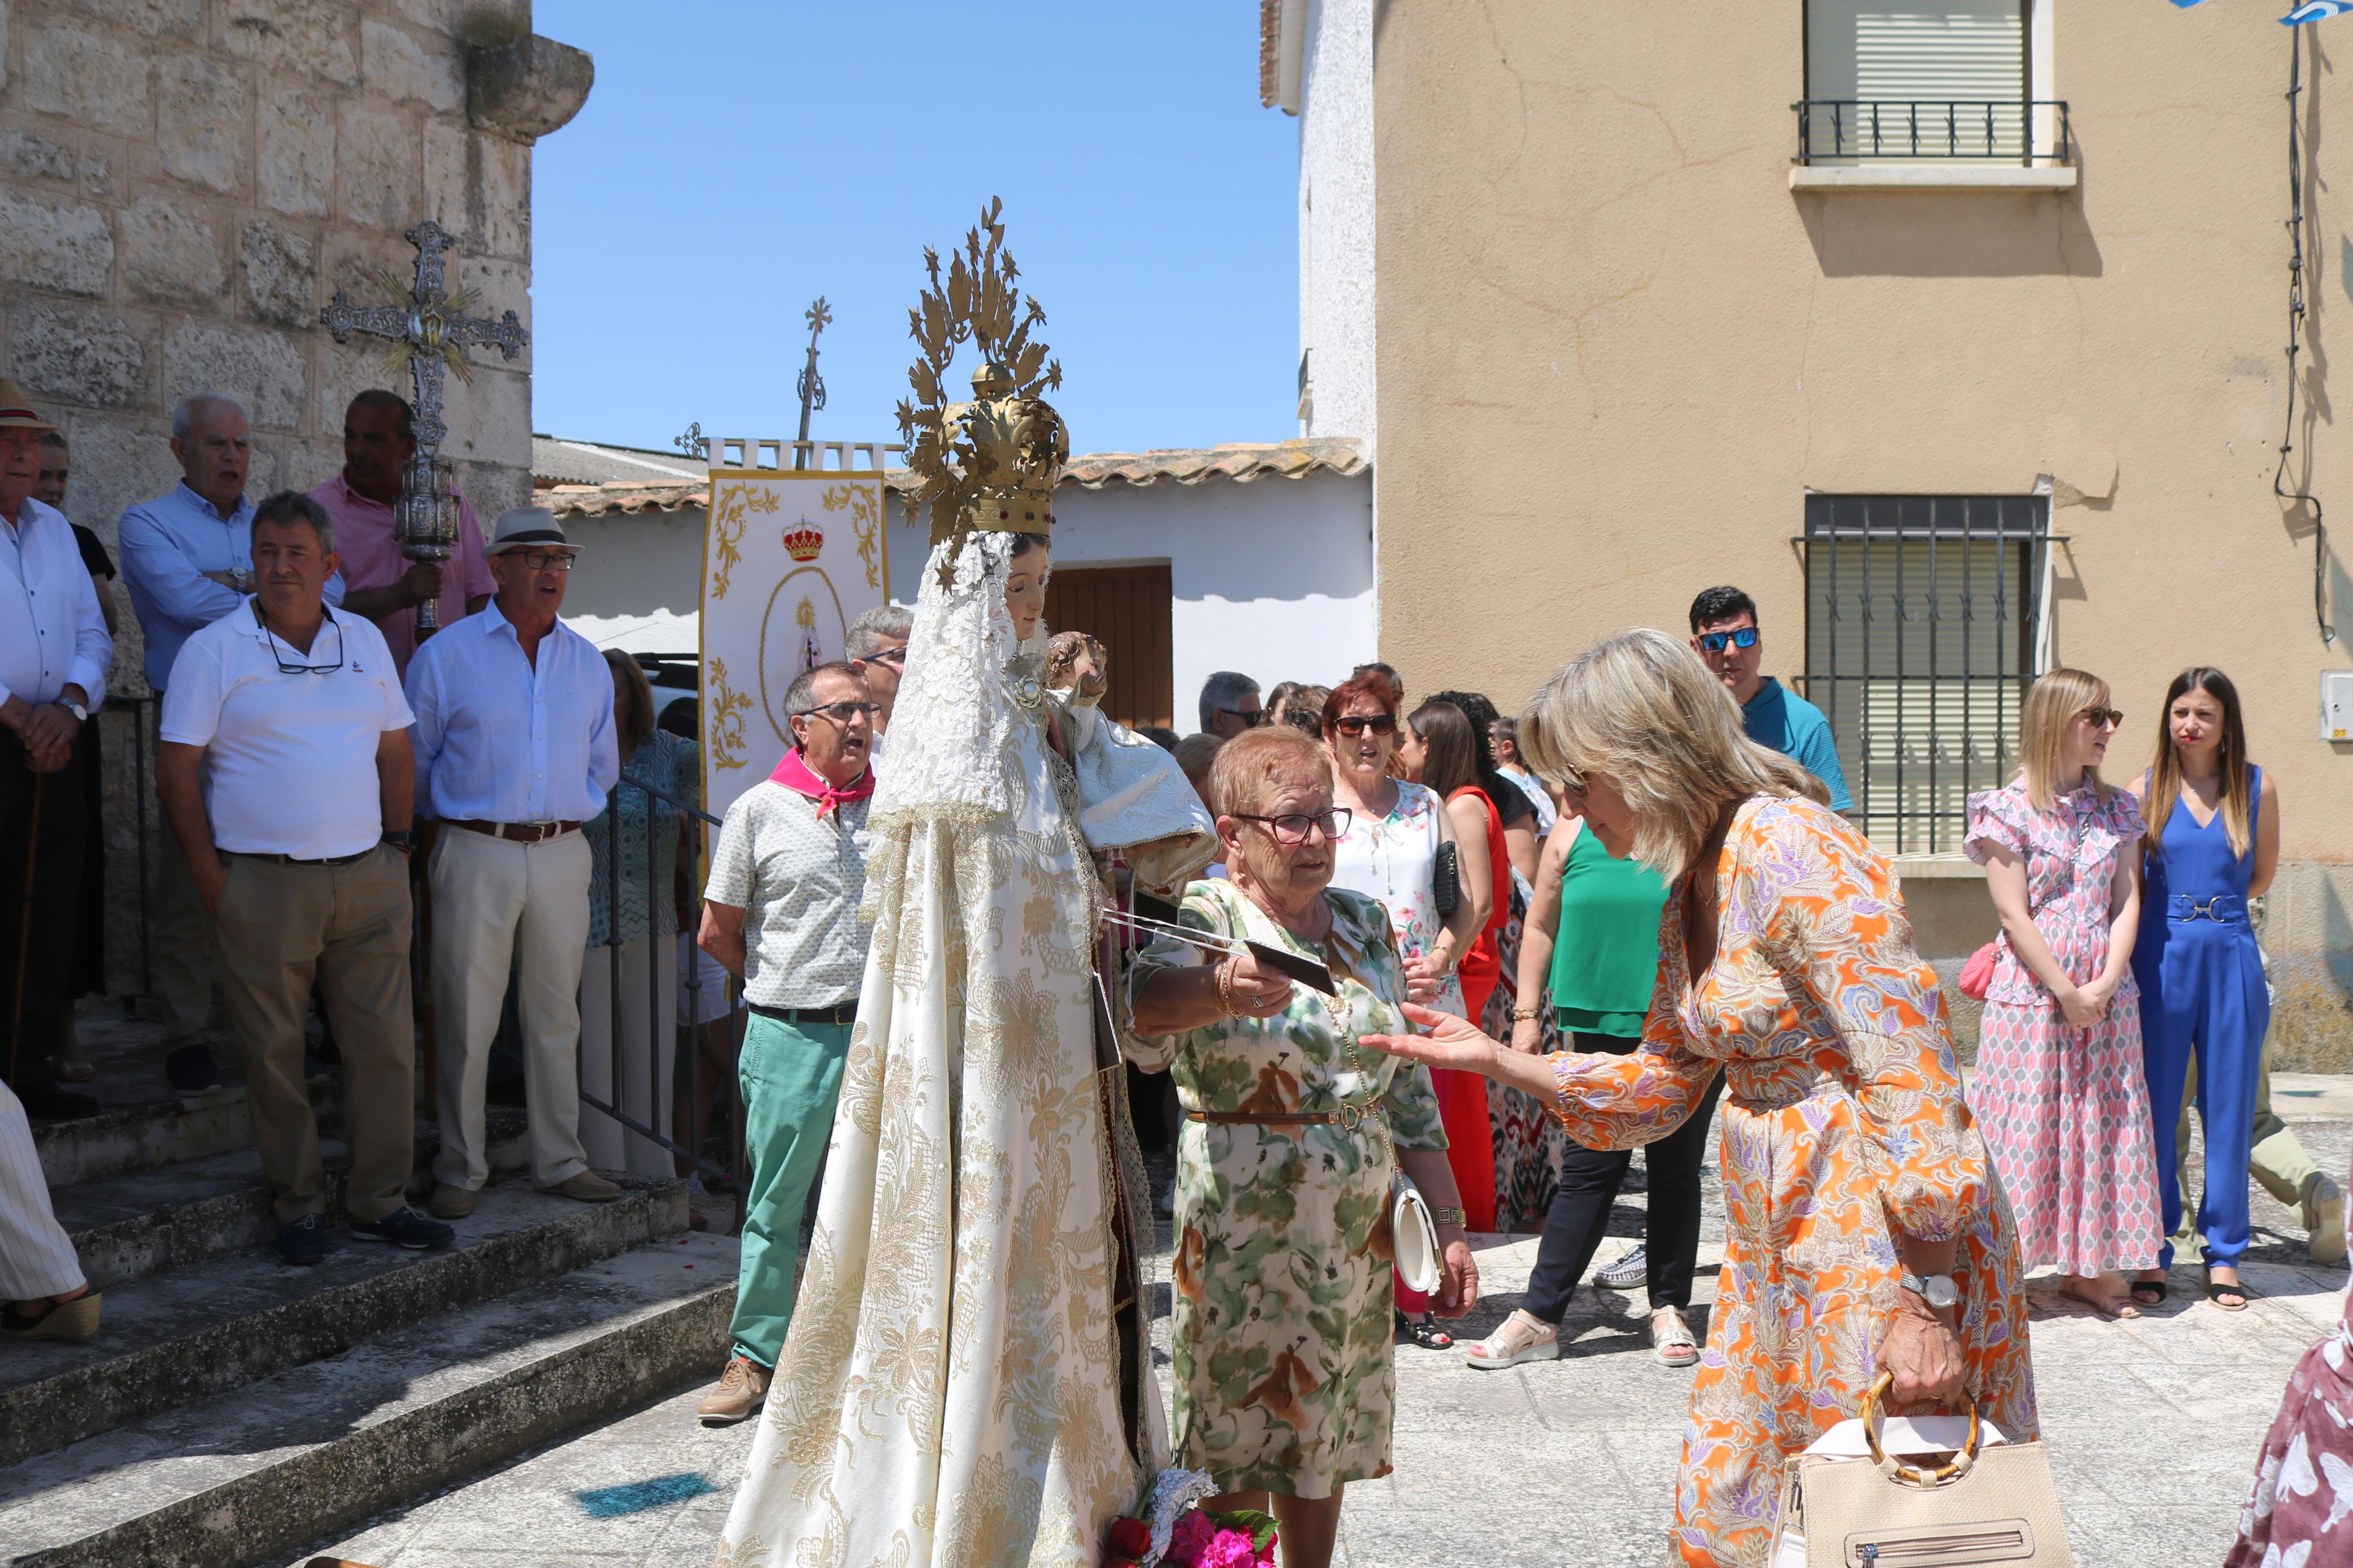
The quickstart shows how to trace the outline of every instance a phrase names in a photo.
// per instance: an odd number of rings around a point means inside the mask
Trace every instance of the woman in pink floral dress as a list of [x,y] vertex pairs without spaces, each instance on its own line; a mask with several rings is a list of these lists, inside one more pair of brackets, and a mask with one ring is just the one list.
[[2021,774],[2006,787],[1969,796],[1966,851],[1987,868],[1989,889],[2001,921],[1994,973],[1985,997],[1975,1076],[1967,1096],[2016,1217],[2021,1262],[2029,1268],[2055,1263],[2067,1276],[2063,1288],[2110,1318],[2138,1317],[2123,1271],[2153,1266],[2161,1237],[2137,992],[2129,963],[2139,912],[2134,862],[2144,826],[2132,796],[2101,783],[2096,771],[2121,714],[2111,706],[2107,685],[2084,671],[2059,668],[2040,677],[2023,705]]

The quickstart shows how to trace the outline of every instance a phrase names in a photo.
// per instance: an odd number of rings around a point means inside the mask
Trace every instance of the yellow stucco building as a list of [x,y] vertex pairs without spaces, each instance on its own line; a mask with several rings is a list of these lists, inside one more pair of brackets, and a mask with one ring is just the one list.
[[[2295,445],[2281,482],[2353,526],[2353,432],[2335,424],[2331,321],[2353,317],[2346,163],[2327,135],[2353,21],[2284,29],[2281,0],[1810,0],[1683,6],[1577,0],[1264,0],[1261,96],[1301,117],[1302,434],[1356,436],[1373,455],[1380,649],[1413,689],[1482,687],[1507,709],[1590,639],[1638,623],[1681,630],[1696,590],[1732,582],[1759,603],[1767,668],[1831,714],[1863,825],[1901,860],[1924,943],[1949,961],[1993,932],[1981,883],[1957,858],[1961,795],[2007,775],[2024,680],[2060,662],[2105,676],[2127,716],[2108,776],[2137,774],[2156,742],[2165,684],[2186,663],[2219,664],[2242,689],[2253,753],[2283,791],[2284,862],[2262,924],[2281,994],[2281,1064],[2353,1068],[2353,740],[2325,737],[2326,694],[2353,703],[2353,602],[2336,535],[2316,537],[2316,507],[2274,495],[2284,430]],[[2289,424],[2291,194],[2301,203],[2304,302]],[[2291,46],[2300,40],[2297,179],[2289,168]]]

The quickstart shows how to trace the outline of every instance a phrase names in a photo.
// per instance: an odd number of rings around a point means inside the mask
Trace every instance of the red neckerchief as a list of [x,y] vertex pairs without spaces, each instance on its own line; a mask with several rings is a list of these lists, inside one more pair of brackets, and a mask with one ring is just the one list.
[[876,786],[871,765],[846,787],[837,787],[816,773],[802,761],[797,748],[788,750],[770,776],[770,781],[818,802],[817,816],[820,819],[841,804],[871,797]]

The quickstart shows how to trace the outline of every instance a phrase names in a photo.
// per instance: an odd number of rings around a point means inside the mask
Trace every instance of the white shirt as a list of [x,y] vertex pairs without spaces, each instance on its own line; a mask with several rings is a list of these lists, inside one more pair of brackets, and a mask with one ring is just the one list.
[[[173,665],[158,729],[162,741],[207,748],[206,798],[215,843],[220,850],[318,859],[356,855],[378,843],[384,830],[377,752],[382,733],[406,728],[413,721],[383,636],[372,623],[330,607],[307,653],[264,629],[251,601],[189,637]],[[326,673],[285,672],[280,666],[307,665]]]
[[0,518],[0,703],[16,695],[35,705],[56,701],[68,683],[79,685],[92,709],[103,701],[114,647],[69,522],[53,508],[28,497],[21,503],[15,529]]
[[841,804],[819,819],[815,800],[765,780],[740,795],[728,810],[712,852],[705,899],[744,910],[745,961],[744,994],[751,1003],[777,1007],[830,1007],[858,998],[871,934],[856,918],[864,893],[870,797]]
[[407,668],[406,694],[416,715],[415,748],[417,810],[440,819],[506,823],[586,822],[597,816],[619,774],[612,673],[596,647],[558,621],[538,645],[535,660],[524,654],[516,633],[495,603],[438,632],[417,650]]

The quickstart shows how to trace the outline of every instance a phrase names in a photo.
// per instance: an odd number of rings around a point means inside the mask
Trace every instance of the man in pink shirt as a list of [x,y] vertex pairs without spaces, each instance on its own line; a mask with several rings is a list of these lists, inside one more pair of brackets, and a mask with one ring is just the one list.
[[454,552],[443,564],[412,562],[403,554],[396,536],[394,505],[401,490],[404,466],[416,447],[412,411],[407,402],[387,390],[371,389],[357,394],[347,408],[344,423],[345,467],[341,474],[310,492],[329,511],[346,590],[343,610],[370,619],[382,630],[402,678],[417,646],[415,607],[438,595],[443,627],[483,609],[495,590],[479,527],[469,503],[459,498],[459,535]]

